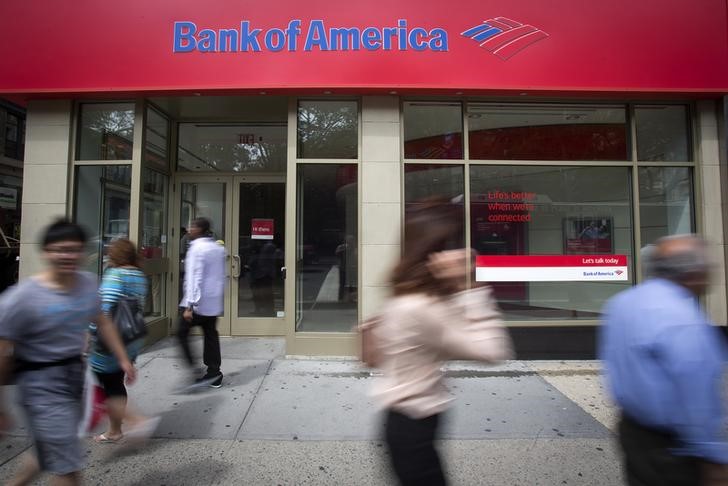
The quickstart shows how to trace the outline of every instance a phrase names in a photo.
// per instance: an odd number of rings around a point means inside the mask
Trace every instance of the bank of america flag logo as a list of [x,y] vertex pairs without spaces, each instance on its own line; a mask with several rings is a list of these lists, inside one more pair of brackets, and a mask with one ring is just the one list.
[[503,60],[507,60],[527,47],[547,37],[547,33],[531,25],[525,24],[503,17],[498,17],[484,21],[479,25],[465,31],[460,34],[477,42],[480,46]]

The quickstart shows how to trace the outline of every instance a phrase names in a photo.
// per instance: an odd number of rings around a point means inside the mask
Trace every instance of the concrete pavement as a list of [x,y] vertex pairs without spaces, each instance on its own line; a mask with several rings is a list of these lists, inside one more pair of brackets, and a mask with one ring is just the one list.
[[[173,394],[187,374],[173,339],[162,340],[146,351],[138,360],[139,383],[129,389],[132,402],[145,413],[162,415],[161,423],[147,447],[139,450],[88,441],[88,466],[84,474],[87,484],[151,485],[300,484],[362,485],[393,484],[380,434],[380,413],[366,394],[374,378],[355,361],[296,359],[283,357],[283,340],[264,338],[222,338],[224,387],[187,395]],[[451,484],[536,485],[585,484],[602,485],[621,484],[621,474],[613,437],[614,411],[603,395],[597,362],[537,362],[514,361],[494,368],[462,361],[447,365],[448,383],[455,402],[443,426],[441,446]],[[30,447],[21,423],[11,436],[0,441],[0,480],[6,480],[18,466],[20,453]]]

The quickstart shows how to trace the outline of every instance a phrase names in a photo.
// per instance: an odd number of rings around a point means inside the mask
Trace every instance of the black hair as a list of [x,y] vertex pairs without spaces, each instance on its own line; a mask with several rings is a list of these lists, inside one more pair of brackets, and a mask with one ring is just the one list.
[[211,225],[209,219],[202,217],[194,219],[191,223],[191,226],[194,226],[200,229],[202,234],[206,235],[210,234],[210,229]]
[[66,219],[59,219],[47,227],[44,232],[42,239],[42,246],[44,248],[51,244],[59,242],[72,241],[79,242],[83,244],[87,243],[87,238],[86,233],[81,226]]

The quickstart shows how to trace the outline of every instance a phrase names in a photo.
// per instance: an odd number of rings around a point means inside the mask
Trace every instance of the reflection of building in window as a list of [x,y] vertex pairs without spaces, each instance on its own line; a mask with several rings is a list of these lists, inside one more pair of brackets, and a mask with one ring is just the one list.
[[18,263],[22,199],[22,173],[24,153],[25,127],[25,111],[16,105],[0,101],[0,273],[0,292],[17,281],[19,262]]
[[25,117],[19,113],[3,109],[0,106],[0,111],[5,111],[4,134],[4,148],[3,153],[5,157],[17,160],[23,160],[24,148],[25,126]]
[[104,131],[102,135],[101,156],[101,160],[131,160],[132,156],[132,142],[124,137],[112,132]]

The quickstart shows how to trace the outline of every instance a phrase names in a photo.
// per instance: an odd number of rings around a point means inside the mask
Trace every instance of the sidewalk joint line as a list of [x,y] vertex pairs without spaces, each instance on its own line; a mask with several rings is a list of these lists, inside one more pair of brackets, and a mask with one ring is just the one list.
[[[33,441],[31,440],[29,444],[11,457],[4,461],[5,462],[0,463],[0,468],[4,467],[6,465],[10,462],[14,460],[24,453],[29,450],[33,447]],[[10,436],[5,436],[8,437]]]
[[233,444],[242,429],[249,414],[252,409],[265,380],[269,376],[272,365],[276,358],[272,358],[269,362],[268,366],[264,375],[251,401],[249,406],[246,411],[240,425],[236,431],[233,437]]

